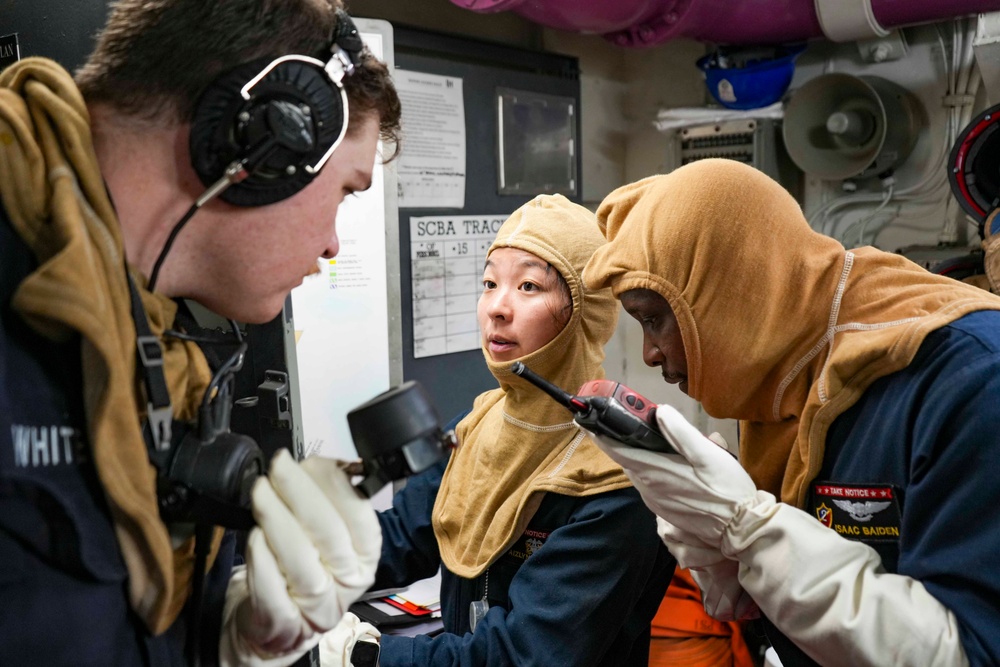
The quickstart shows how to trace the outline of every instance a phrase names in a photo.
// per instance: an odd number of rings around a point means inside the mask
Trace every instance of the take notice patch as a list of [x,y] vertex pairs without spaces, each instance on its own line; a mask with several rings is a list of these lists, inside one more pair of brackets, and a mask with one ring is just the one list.
[[846,538],[866,542],[898,542],[901,519],[898,492],[892,485],[862,485],[815,482],[812,487],[812,513],[822,523]]

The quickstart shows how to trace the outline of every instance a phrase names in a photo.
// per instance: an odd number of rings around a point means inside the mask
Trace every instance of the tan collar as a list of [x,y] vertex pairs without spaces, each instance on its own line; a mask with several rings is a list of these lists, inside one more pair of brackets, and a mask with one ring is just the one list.
[[[22,282],[12,300],[12,307],[41,335],[60,340],[75,332],[80,335],[88,439],[114,522],[116,534],[129,574],[129,594],[132,607],[154,634],[170,626],[186,600],[193,561],[188,543],[175,554],[156,502],[155,479],[141,432],[135,377],[136,335],[130,312],[121,232],[102,179],[92,145],[87,110],[69,74],[55,62],[29,57],[0,72],[0,194],[15,229],[34,252],[40,267]],[[195,344],[169,340],[165,346],[165,371],[177,418],[190,418],[211,377],[206,361]],[[171,326],[177,308],[168,298],[142,291],[154,334]]]

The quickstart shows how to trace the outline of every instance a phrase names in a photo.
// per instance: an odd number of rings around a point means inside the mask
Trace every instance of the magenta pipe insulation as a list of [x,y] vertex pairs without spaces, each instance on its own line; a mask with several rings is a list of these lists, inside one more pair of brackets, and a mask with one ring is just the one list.
[[[572,32],[598,33],[617,45],[631,47],[652,46],[674,38],[682,37],[710,43],[734,45],[769,45],[801,41],[825,36],[813,0],[451,0],[455,5],[481,13],[509,11],[545,26]],[[872,16],[882,28],[889,29],[1000,10],[1000,0],[870,0]]]

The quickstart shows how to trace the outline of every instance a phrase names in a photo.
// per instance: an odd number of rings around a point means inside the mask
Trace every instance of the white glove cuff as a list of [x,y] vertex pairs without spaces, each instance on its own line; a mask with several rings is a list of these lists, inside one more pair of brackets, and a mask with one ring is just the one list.
[[845,539],[807,513],[777,501],[769,493],[758,491],[753,501],[740,508],[724,535],[722,551],[740,561],[739,584],[757,601],[763,613],[810,657],[829,667],[851,667],[893,665],[946,665],[958,667],[968,664],[954,614],[927,591],[918,579],[884,572],[878,553],[865,544]]

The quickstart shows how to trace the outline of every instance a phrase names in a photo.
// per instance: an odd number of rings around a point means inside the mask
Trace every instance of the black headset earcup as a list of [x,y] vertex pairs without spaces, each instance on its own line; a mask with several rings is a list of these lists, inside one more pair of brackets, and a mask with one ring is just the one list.
[[193,167],[204,185],[209,187],[221,178],[230,163],[246,158],[268,134],[268,121],[280,107],[282,117],[290,118],[311,134],[310,140],[293,147],[285,145],[277,147],[241,182],[230,186],[219,195],[225,202],[242,206],[259,206],[277,202],[296,194],[315,178],[305,167],[317,163],[340,136],[346,120],[341,91],[318,66],[299,60],[288,60],[275,65],[250,91],[251,100],[243,99],[240,89],[272,63],[270,58],[242,65],[222,75],[206,89],[198,103],[192,123],[189,143]]

